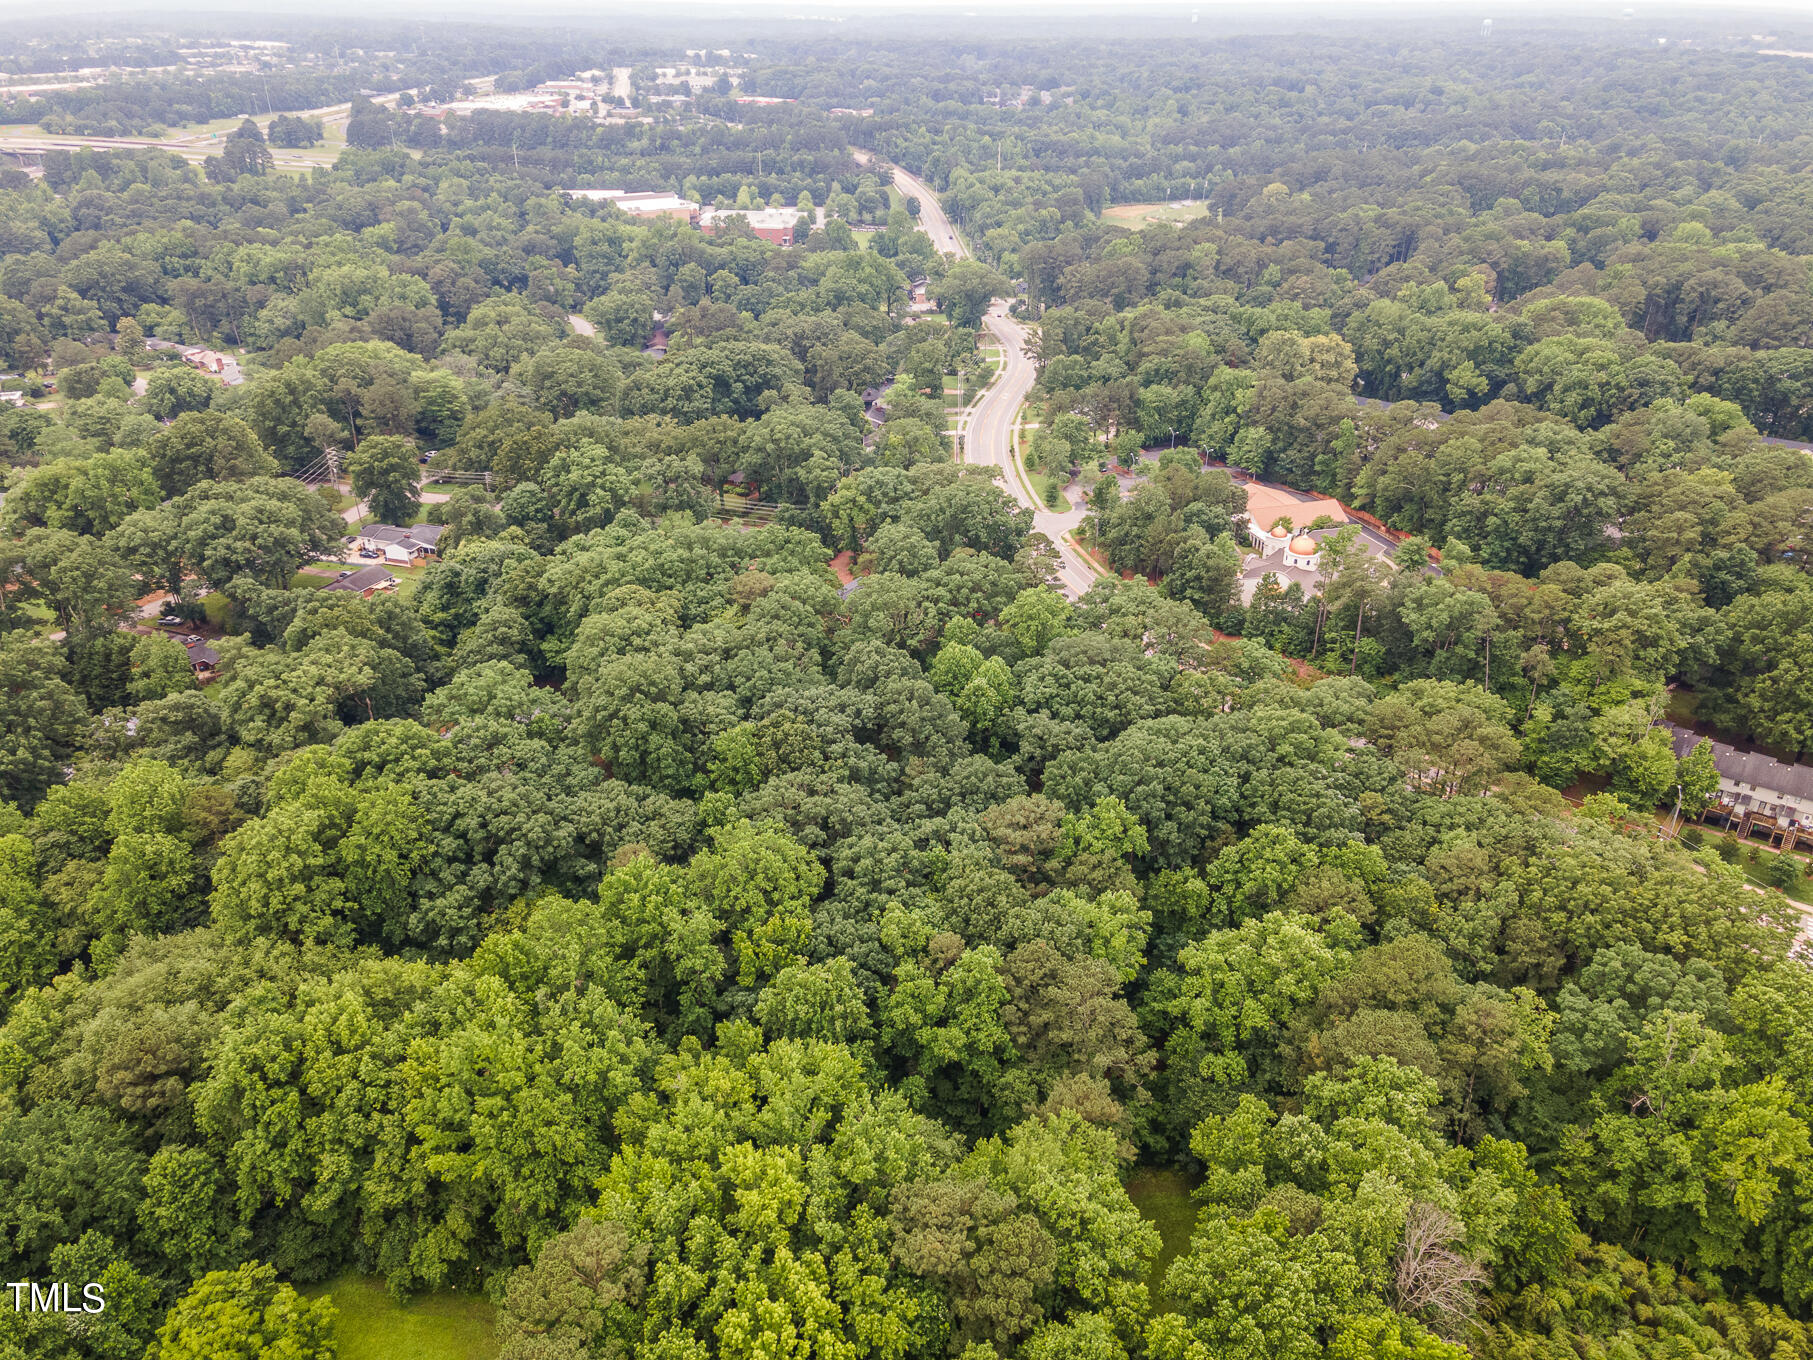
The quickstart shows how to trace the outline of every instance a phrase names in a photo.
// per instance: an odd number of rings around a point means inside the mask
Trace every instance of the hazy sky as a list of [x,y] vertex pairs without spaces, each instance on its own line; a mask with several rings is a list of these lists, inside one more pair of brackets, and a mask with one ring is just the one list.
[[[1813,18],[1813,0],[1518,0],[1122,0],[840,0],[85,0],[79,12],[87,17],[108,13],[156,16],[180,26],[182,13],[316,19],[340,16],[375,18],[390,16],[520,24],[551,23],[609,26],[612,22],[769,20],[860,21],[864,16],[930,14],[1014,20],[1023,14],[1045,13],[1071,21],[1099,16],[1107,25],[1130,17],[1196,19],[1208,33],[1293,27],[1322,15],[1401,25],[1424,13],[1447,23],[1560,17],[1573,21],[1668,23],[1693,13],[1730,15],[1734,22],[1760,25]],[[0,20],[44,21],[48,14],[42,0],[0,0]]]
[[[1549,12],[1581,17],[1597,14],[1616,16],[1629,9],[1637,18],[1708,10],[1807,15],[1813,7],[1809,0],[1548,0],[1410,0],[1191,0],[981,0],[681,0],[319,0],[305,5],[289,0],[253,4],[243,0],[90,0],[83,11],[152,10],[174,16],[185,11],[214,13],[239,12],[249,15],[351,13],[372,17],[388,14],[481,16],[519,21],[537,16],[598,17],[633,15],[644,18],[710,12],[778,18],[808,17],[873,12],[951,11],[984,14],[1012,10],[1159,14],[1199,12],[1203,15],[1275,12],[1361,14],[1379,12],[1402,17],[1407,11],[1430,10],[1450,18],[1489,17]],[[42,0],[0,0],[0,15],[44,16]]]

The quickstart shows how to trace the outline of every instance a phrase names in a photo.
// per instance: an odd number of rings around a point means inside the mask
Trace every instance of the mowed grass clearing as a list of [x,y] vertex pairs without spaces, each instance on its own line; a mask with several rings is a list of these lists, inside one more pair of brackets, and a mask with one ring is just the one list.
[[1207,214],[1210,208],[1200,203],[1135,203],[1109,206],[1102,214],[1104,221],[1135,228],[1158,223],[1178,224],[1190,221]]
[[1126,1181],[1127,1195],[1141,1215],[1158,1229],[1162,1244],[1160,1253],[1153,1263],[1148,1282],[1148,1289],[1155,1312],[1174,1311],[1163,1289],[1164,1276],[1172,1262],[1187,1251],[1195,1227],[1197,1208],[1192,1196],[1193,1180],[1179,1172],[1166,1168],[1138,1167]]
[[382,1280],[375,1277],[343,1276],[327,1285],[310,1287],[300,1291],[309,1297],[330,1296],[336,1309],[335,1335],[340,1360],[494,1360],[498,1353],[493,1305],[484,1297],[442,1292],[401,1303],[389,1294]]

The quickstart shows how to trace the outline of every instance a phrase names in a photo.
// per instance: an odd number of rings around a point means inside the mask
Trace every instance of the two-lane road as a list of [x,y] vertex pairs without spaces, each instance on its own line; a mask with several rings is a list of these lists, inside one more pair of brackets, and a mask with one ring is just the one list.
[[996,302],[985,319],[985,327],[1001,349],[1001,371],[972,408],[967,427],[965,462],[996,467],[1010,495],[1034,512],[1034,528],[1048,537],[1060,555],[1057,573],[1059,588],[1072,599],[1079,598],[1093,583],[1098,575],[1064,537],[1083,521],[1086,511],[1081,505],[1060,513],[1045,507],[1025,478],[1014,453],[1014,432],[1021,407],[1036,378],[1036,365],[1024,354],[1025,332],[1020,323],[1007,316],[1005,302]]
[[[1097,573],[1064,537],[1079,526],[1087,513],[1082,505],[1061,513],[1047,509],[1026,479],[1016,457],[1014,435],[1022,405],[1036,378],[1036,367],[1024,352],[1025,328],[1007,315],[1007,303],[998,299],[985,317],[985,327],[1001,349],[1001,370],[970,411],[965,439],[965,462],[995,467],[1010,496],[1034,512],[1034,528],[1048,537],[1060,556],[1057,572],[1059,589],[1073,600],[1085,593],[1097,578]],[[940,204],[937,194],[913,175],[895,165],[892,181],[902,192],[919,199],[918,224],[940,252],[963,260],[971,256]],[[859,162],[866,165],[873,159],[873,153],[852,148]]]
[[918,224],[927,234],[940,252],[953,255],[960,259],[969,258],[969,253],[948,217],[943,211],[937,194],[914,176],[897,166],[894,169],[894,184],[904,193],[918,200],[920,207]]
[[[930,238],[938,251],[961,259],[969,258],[969,252],[942,208],[937,194],[916,177],[898,166],[893,166],[893,183],[904,194],[918,200],[921,209],[916,223]],[[875,152],[852,147],[852,153],[858,163],[866,166],[875,159]]]

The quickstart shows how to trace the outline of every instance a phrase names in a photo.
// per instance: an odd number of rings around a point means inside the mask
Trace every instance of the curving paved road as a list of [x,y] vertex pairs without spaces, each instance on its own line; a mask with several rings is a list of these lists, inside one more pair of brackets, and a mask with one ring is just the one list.
[[[154,149],[169,151],[196,165],[220,150],[229,133],[190,130],[160,139],[141,137],[88,137],[39,133],[0,137],[0,153],[40,155],[47,149],[143,150]],[[331,166],[331,159],[323,160],[324,147],[291,150],[272,147],[271,151],[275,168],[306,170]],[[324,126],[349,122],[351,102],[297,111],[297,117],[322,119]],[[375,96],[372,103],[394,108],[402,91]],[[481,92],[494,86],[497,76],[485,76],[470,82]],[[252,119],[267,131],[273,116],[268,112]],[[419,86],[408,93],[420,95]]]
[[[1048,509],[1025,477],[1014,451],[1015,433],[1024,399],[1036,380],[1036,365],[1024,354],[1025,328],[1007,315],[1006,300],[996,300],[983,323],[1002,351],[1001,368],[994,380],[966,413],[964,462],[995,467],[1010,495],[1034,513],[1034,529],[1045,534],[1059,553],[1058,586],[1071,599],[1079,598],[1096,581],[1098,573],[1065,538],[1087,515],[1082,503],[1063,513]],[[970,253],[940,205],[937,194],[914,175],[895,165],[893,174],[895,186],[920,201],[919,228],[926,232],[940,252],[961,259],[970,258]],[[874,157],[872,152],[851,148],[859,162],[866,165]]]
[[1096,581],[1097,573],[1064,537],[1084,520],[1087,509],[1080,504],[1063,513],[1046,508],[1026,479],[1014,454],[1014,435],[1022,404],[1036,377],[1035,364],[1024,354],[1025,332],[1020,323],[1007,316],[1007,303],[997,300],[985,318],[985,327],[1002,349],[1002,369],[970,410],[967,424],[965,462],[996,467],[1010,495],[1034,512],[1034,528],[1048,537],[1061,556],[1057,570],[1059,588],[1071,599],[1079,598]]

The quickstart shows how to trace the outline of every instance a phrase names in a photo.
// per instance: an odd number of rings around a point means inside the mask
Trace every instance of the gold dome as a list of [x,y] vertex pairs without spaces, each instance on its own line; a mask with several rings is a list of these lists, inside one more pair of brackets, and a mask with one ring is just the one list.
[[1316,554],[1319,550],[1317,542],[1307,534],[1296,536],[1289,544],[1289,551],[1295,555],[1308,557]]

